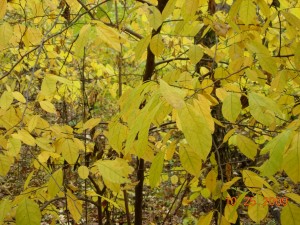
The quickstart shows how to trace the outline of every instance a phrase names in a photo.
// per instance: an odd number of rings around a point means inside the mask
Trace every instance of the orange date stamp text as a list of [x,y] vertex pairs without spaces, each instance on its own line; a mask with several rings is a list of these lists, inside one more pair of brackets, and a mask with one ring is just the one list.
[[[288,198],[286,197],[264,197],[262,202],[257,202],[255,197],[245,196],[242,202],[243,205],[246,206],[254,206],[258,204],[264,206],[286,206],[288,203]],[[236,204],[237,200],[237,198],[235,197],[226,197],[226,204],[229,204],[233,206]]]

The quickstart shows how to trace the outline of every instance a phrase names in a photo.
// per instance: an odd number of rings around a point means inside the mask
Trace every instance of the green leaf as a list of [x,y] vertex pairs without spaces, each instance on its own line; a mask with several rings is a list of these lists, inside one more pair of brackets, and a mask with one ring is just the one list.
[[235,93],[229,92],[228,91],[228,95],[225,98],[222,105],[222,113],[225,118],[226,119],[231,122],[235,122],[241,111],[242,107],[240,99],[240,95]]
[[160,91],[162,95],[170,105],[174,107],[175,109],[179,109],[183,107],[185,105],[184,98],[186,95],[186,91],[183,90],[178,88],[172,87],[165,82],[165,81],[161,79],[160,82]]
[[22,202],[18,205],[16,213],[16,223],[19,225],[40,225],[41,221],[41,213],[38,204],[33,201],[33,200],[26,198],[24,198]]
[[187,141],[192,148],[200,155],[201,159],[205,161],[210,151],[212,143],[212,137],[210,129],[205,120],[199,113],[197,109],[192,106],[188,104],[183,108],[179,110],[178,111],[178,121],[180,124]]
[[284,225],[299,225],[300,223],[300,218],[299,216],[300,212],[300,208],[296,205],[293,203],[290,202],[284,207],[283,208],[280,216],[281,220],[281,224]]
[[161,174],[163,167],[165,151],[159,151],[161,152],[157,153],[152,162],[149,172],[149,180],[151,188],[152,188],[156,187],[159,183]]
[[291,179],[292,181],[296,183],[300,181],[300,136],[300,132],[295,132],[290,145],[287,151],[285,152],[283,160],[283,168],[284,170]]
[[180,145],[179,154],[181,164],[186,171],[196,177],[199,177],[200,175],[201,170],[202,166],[202,161],[200,156],[199,153],[198,153],[189,146],[185,144],[182,144]]

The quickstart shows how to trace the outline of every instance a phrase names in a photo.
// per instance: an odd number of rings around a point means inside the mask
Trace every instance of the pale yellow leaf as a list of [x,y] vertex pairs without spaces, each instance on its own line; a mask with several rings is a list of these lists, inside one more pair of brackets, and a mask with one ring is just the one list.
[[199,4],[199,0],[186,0],[183,4],[182,10],[181,11],[182,15],[185,20],[188,20],[194,16],[198,8]]
[[263,204],[264,200],[263,196],[259,195],[257,195],[251,198],[256,201],[256,204],[249,204],[248,209],[248,214],[251,219],[257,223],[259,223],[267,216],[268,212],[268,205],[265,205]]
[[162,172],[164,159],[165,151],[159,151],[161,152],[157,153],[152,162],[149,172],[149,180],[151,188],[153,188],[157,186],[159,184],[161,173]]
[[213,217],[214,211],[210,211],[207,215],[201,216],[200,217],[198,221],[197,225],[210,225]]
[[229,92],[228,93],[223,102],[222,107],[222,113],[225,118],[226,119],[231,122],[235,122],[239,115],[241,111],[242,107],[240,99],[240,94]]
[[76,223],[80,223],[79,222],[82,216],[83,211],[82,202],[81,200],[78,200],[76,196],[69,190],[67,190],[67,201],[68,209],[70,212],[72,216]]
[[202,160],[206,160],[207,157],[211,149],[212,141],[211,131],[210,130],[205,120],[198,111],[198,109],[188,104],[184,107],[178,111],[178,116],[177,121],[178,119],[186,139],[189,144],[197,154],[199,154]]
[[136,60],[140,60],[143,55],[143,54],[146,50],[151,40],[151,36],[149,35],[145,37],[139,41],[134,50],[135,52],[135,58]]
[[11,157],[7,156],[8,155],[4,155],[0,153],[0,176],[5,177],[9,171],[10,169],[10,167],[12,163],[12,161]]
[[13,101],[13,97],[12,93],[8,91],[4,91],[1,96],[0,101],[0,106],[3,110],[7,110],[9,108]]
[[206,183],[206,187],[210,190],[211,193],[214,192],[215,189],[217,184],[217,176],[218,174],[213,170],[211,170],[207,175],[205,179]]
[[245,25],[249,25],[250,23],[256,19],[256,6],[252,0],[243,0],[241,6],[240,5],[239,15],[241,19],[245,24]]
[[15,157],[20,153],[21,147],[21,141],[19,139],[11,138],[8,140],[7,147],[8,152],[7,155]]
[[150,49],[154,55],[158,57],[159,56],[161,55],[164,49],[164,44],[162,38],[160,34],[158,34],[153,36],[150,42]]
[[163,21],[162,19],[162,15],[160,11],[156,8],[158,7],[153,6],[149,6],[149,9],[151,13],[150,12],[149,18],[150,26],[153,27],[154,30],[157,30],[161,25]]
[[33,138],[29,132],[23,129],[22,129],[17,132],[19,133],[12,134],[12,137],[20,140],[26,144],[31,146],[35,146],[36,142],[35,144],[35,139]]
[[92,118],[90,119],[84,123],[83,127],[84,131],[86,129],[91,129],[98,125],[100,123],[101,119],[102,118]]
[[51,102],[47,101],[40,101],[39,103],[42,109],[46,111],[47,112],[55,114],[57,113],[55,107]]
[[80,166],[78,169],[78,174],[81,179],[87,179],[89,174],[89,169],[85,166]]
[[192,63],[195,64],[199,62],[203,56],[204,54],[203,49],[198,45],[192,45],[191,47],[190,45],[189,52],[188,50],[187,54]]
[[43,79],[41,89],[42,94],[45,96],[50,97],[55,95],[56,91],[56,85],[57,81],[50,75],[46,75]]
[[240,134],[238,134],[230,138],[236,139],[236,144],[239,149],[244,155],[253,160],[254,160],[255,157],[257,153],[258,145],[253,142],[252,140],[247,137]]
[[173,14],[174,7],[175,9],[176,1],[178,0],[169,0],[163,10],[162,15],[162,19],[165,20],[172,12]]
[[62,138],[59,143],[56,147],[58,152],[62,152],[62,155],[67,162],[72,165],[77,161],[79,155],[79,151],[78,147],[74,142],[72,139],[68,139]]
[[186,91],[183,90],[169,85],[163,80],[161,78],[160,83],[160,91],[162,95],[170,105],[174,107],[175,109],[179,109],[183,107],[185,103],[184,100],[185,95],[186,97]]
[[280,215],[281,219],[281,224],[284,225],[299,225],[300,223],[300,218],[299,216],[300,212],[300,208],[296,204],[289,202],[288,205],[287,205],[284,207],[283,208]]
[[190,147],[190,146],[183,144],[181,144],[179,150],[179,155],[182,166],[186,171],[196,177],[197,177],[200,175],[202,166],[202,161],[200,156],[198,152]]
[[284,170],[291,179],[292,181],[296,183],[300,181],[300,163],[299,165],[300,159],[300,132],[295,132],[290,145],[287,151],[285,152],[283,160],[283,168]]
[[25,197],[18,206],[16,212],[16,224],[21,225],[40,225],[41,221],[41,213],[38,204],[36,203],[32,200],[26,197]]
[[50,177],[50,178],[48,182],[47,188],[48,192],[48,198],[49,200],[53,199],[56,195],[62,189],[63,183],[63,173],[62,169],[59,169],[53,173]]
[[12,93],[13,97],[17,100],[22,103],[26,103],[26,99],[25,98],[20,92],[15,91],[13,92]]

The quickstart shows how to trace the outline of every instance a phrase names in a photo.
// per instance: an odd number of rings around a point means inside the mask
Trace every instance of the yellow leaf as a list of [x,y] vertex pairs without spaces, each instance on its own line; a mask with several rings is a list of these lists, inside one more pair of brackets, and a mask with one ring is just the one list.
[[89,169],[85,166],[80,166],[78,169],[78,173],[80,178],[83,179],[87,179],[89,174]]
[[270,52],[269,51],[264,45],[260,43],[255,41],[250,41],[252,42],[247,42],[247,44],[246,45],[249,50],[256,54],[257,57],[260,65],[263,69],[273,75],[275,75],[277,72],[277,68],[276,61],[270,56]]
[[153,36],[150,42],[150,49],[154,55],[158,57],[159,56],[161,55],[164,49],[164,44],[162,38],[160,34],[158,34]]
[[198,111],[198,109],[188,104],[183,108],[178,111],[178,116],[177,120],[181,125],[182,131],[184,134],[188,143],[197,154],[199,154],[202,160],[206,160],[207,157],[211,149],[212,141],[211,131],[210,130],[205,120]]
[[294,201],[298,204],[300,204],[300,195],[299,195],[295,193],[286,193],[285,196],[286,196]]
[[0,20],[3,19],[6,13],[7,5],[7,0],[0,0]]
[[6,176],[10,169],[10,167],[13,161],[12,161],[11,157],[7,156],[8,155],[4,155],[0,153],[0,176],[4,177],[5,176]]
[[184,98],[186,95],[186,91],[184,91],[181,89],[174,87],[168,85],[165,81],[161,79],[160,82],[160,91],[162,95],[170,105],[174,107],[175,109],[179,109],[183,107],[185,105]]
[[179,179],[178,180],[178,176],[174,175],[173,176],[172,175],[170,179],[172,184],[176,185],[177,184]]
[[271,99],[260,94],[259,94],[252,92],[248,94],[249,103],[249,107],[251,115],[259,122],[267,126],[271,125],[274,121],[275,119],[275,115],[281,116],[282,114],[277,104]]
[[299,225],[300,223],[300,218],[299,216],[300,212],[300,208],[296,205],[290,202],[285,207],[284,206],[281,212],[281,221],[282,225]]
[[[2,24],[0,26],[0,50],[6,49],[10,46],[11,40],[14,34],[13,28],[12,27],[9,23],[5,22],[2,21]],[[0,11],[4,9],[1,6],[1,2],[0,4]],[[0,2],[2,1],[6,1],[4,0],[0,0]]]
[[121,153],[123,149],[123,144],[127,137],[128,133],[128,128],[120,122],[116,121],[117,122],[113,122],[109,123],[108,129],[108,133],[105,134],[105,135],[108,139],[110,146],[119,153]]
[[244,155],[253,160],[254,160],[255,157],[257,153],[258,145],[254,143],[251,139],[240,134],[237,134],[237,135],[230,137],[234,139],[236,139],[236,144],[239,149]]
[[97,37],[99,38],[109,46],[116,50],[117,51],[121,51],[121,46],[120,44],[125,42],[125,39],[118,33],[116,29],[110,27],[99,21],[97,21],[96,31],[97,33]]
[[[35,170],[33,170],[27,177],[25,182],[24,183],[24,188],[22,189],[26,190],[27,189],[30,182],[34,174]],[[1,222],[1,218],[0,220]]]
[[257,223],[259,223],[267,216],[268,212],[268,205],[263,205],[264,200],[263,196],[259,195],[255,195],[257,196],[252,197],[256,202],[256,204],[249,204],[248,209],[248,214],[251,219]]
[[47,101],[40,101],[39,103],[42,109],[46,111],[47,112],[51,113],[56,114],[56,111],[55,107],[51,102]]
[[13,92],[12,93],[13,97],[17,100],[22,103],[26,103],[26,99],[25,98],[20,92],[15,91]]
[[21,141],[18,139],[10,138],[8,141],[7,145],[7,149],[8,151],[7,155],[15,157],[18,155],[21,149]]
[[41,213],[38,204],[36,203],[32,200],[25,197],[18,206],[16,212],[16,223],[19,225],[37,225],[41,223]]
[[206,179],[206,186],[210,191],[211,193],[214,192],[215,189],[217,184],[217,173],[213,170],[211,170],[207,175],[205,181]]
[[13,96],[11,92],[6,91],[5,90],[1,96],[0,101],[0,106],[3,110],[7,110],[10,106],[13,101]]
[[231,223],[235,223],[238,217],[237,211],[236,211],[235,207],[230,204],[226,204],[225,209],[224,216],[227,221]]
[[231,181],[224,183],[221,190],[223,192],[227,191],[232,185],[240,179],[240,177],[234,177]]
[[91,129],[98,125],[100,123],[101,119],[102,118],[92,118],[90,119],[84,123],[83,127],[84,131],[86,129]]
[[256,18],[256,6],[253,2],[252,0],[243,0],[241,6],[240,5],[239,15],[242,20],[245,24],[246,25],[248,25],[253,22]]
[[300,163],[299,165],[300,157],[300,132],[296,132],[293,137],[290,145],[287,151],[285,152],[283,160],[283,168],[284,170],[291,179],[292,181],[296,183],[300,181]]
[[78,147],[74,142],[72,139],[67,139],[64,138],[60,139],[59,143],[56,147],[58,152],[62,152],[62,155],[67,162],[72,165],[77,161],[79,155],[79,151]]
[[162,20],[165,20],[172,12],[173,14],[174,7],[175,9],[176,1],[178,0],[169,0],[163,10],[162,15]]
[[198,9],[199,4],[199,0],[186,0],[184,4],[183,2],[183,6],[181,12],[184,19],[184,20],[188,20],[193,17]]
[[53,173],[50,177],[49,181],[48,182],[47,188],[48,192],[48,200],[49,200],[53,199],[56,195],[60,191],[63,186],[63,173],[62,169],[59,169]]
[[217,88],[216,91],[216,96],[223,102],[227,95],[228,95],[227,91],[223,88]]
[[272,189],[270,185],[262,178],[255,173],[249,170],[243,170],[242,173],[243,177],[243,181],[246,186],[248,187],[251,192],[256,193],[260,192],[263,187],[264,186],[265,186],[270,189]]
[[195,64],[199,62],[203,56],[204,53],[202,48],[198,45],[192,45],[191,47],[190,45],[189,52],[188,50],[187,54],[192,63]]
[[226,133],[226,134],[223,139],[223,143],[226,143],[230,137],[234,134],[237,128],[234,128],[232,129]]
[[149,9],[151,13],[150,12],[149,18],[150,26],[153,27],[154,30],[156,30],[161,26],[163,19],[162,21],[162,16],[160,12],[157,8],[158,7],[153,6],[151,6],[147,8]]
[[167,146],[165,150],[166,154],[165,155],[165,160],[171,160],[173,157],[174,153],[176,149],[177,142],[176,141],[172,141],[170,144],[170,145]]
[[240,99],[240,94],[229,92],[228,93],[223,102],[222,107],[222,113],[225,118],[226,119],[231,122],[235,122],[241,111],[242,107]]
[[146,50],[151,40],[151,36],[149,36],[151,35],[147,36],[140,40],[136,46],[134,50],[135,52],[135,58],[136,60],[140,60],[143,55],[143,54]]
[[202,161],[200,156],[197,151],[193,149],[189,146],[185,144],[181,144],[179,149],[179,153],[180,161],[184,169],[188,172],[196,177],[197,177],[200,175],[202,166]]
[[82,206],[82,201],[77,199],[78,198],[74,195],[72,193],[70,190],[67,190],[67,201],[68,209],[70,212],[72,216],[76,223],[79,223],[80,220],[83,212],[82,213],[83,209]]
[[11,211],[12,204],[10,200],[4,198],[0,200],[0,224],[4,224],[3,222],[6,217],[7,215],[8,217]]
[[198,221],[197,225],[210,225],[213,217],[214,211],[210,211],[207,215],[201,216],[200,217]]
[[159,184],[161,173],[162,172],[164,159],[165,151],[159,151],[161,152],[157,153],[152,162],[149,173],[149,180],[151,188],[153,188],[157,186]]
[[102,177],[110,182],[118,184],[125,183],[128,181],[128,176],[133,170],[133,168],[128,165],[127,161],[126,161],[122,159],[118,158],[114,160],[98,160],[95,164],[98,168],[99,173],[103,176]]
[[32,116],[30,120],[29,120],[27,125],[28,127],[28,131],[31,132],[32,132],[33,129],[36,128],[37,125],[40,117],[39,115],[36,115]]
[[12,134],[12,137],[20,140],[26,144],[30,146],[35,146],[35,140],[28,131],[27,131],[23,129],[21,130],[19,130],[17,134]]
[[56,91],[56,85],[57,81],[50,75],[46,75],[43,79],[41,87],[41,91],[44,96],[51,97],[55,95]]

